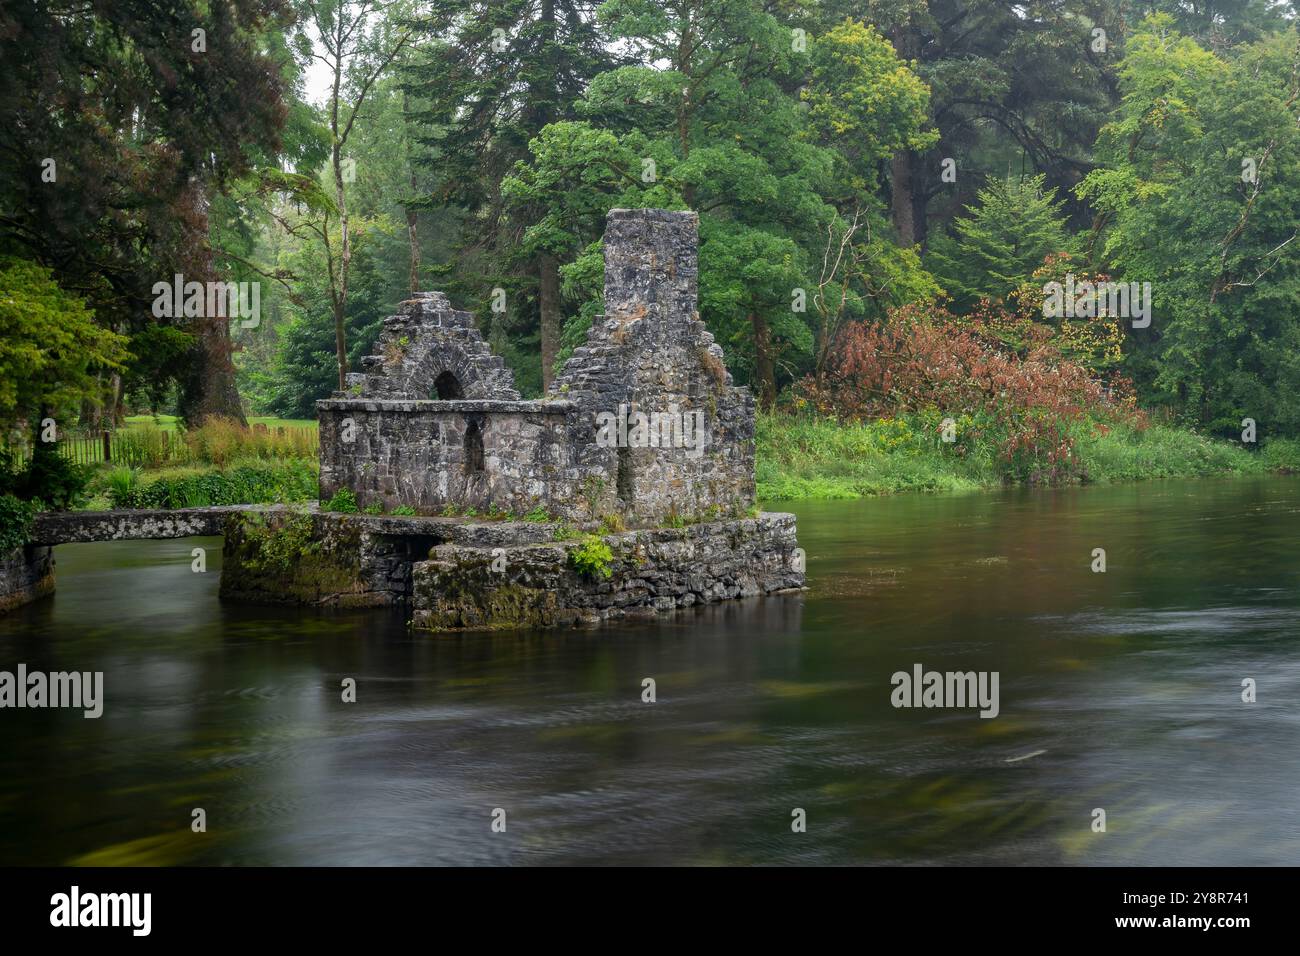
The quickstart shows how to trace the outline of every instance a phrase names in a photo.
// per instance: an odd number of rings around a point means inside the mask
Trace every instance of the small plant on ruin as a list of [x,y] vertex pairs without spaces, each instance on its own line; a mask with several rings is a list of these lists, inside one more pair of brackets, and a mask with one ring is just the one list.
[[398,505],[391,510],[390,514],[394,516],[413,516],[417,513],[414,507],[407,505]]
[[364,509],[364,514],[372,516],[380,516],[384,514],[384,507],[382,502],[375,502]]
[[612,573],[611,564],[614,555],[608,545],[598,535],[590,534],[583,537],[581,543],[569,552],[568,559],[571,566],[581,574],[594,578],[602,579],[610,577]]
[[322,510],[333,512],[349,514],[355,514],[359,512],[357,500],[354,492],[347,488],[340,488],[332,498],[322,504]]
[[444,507],[440,513],[442,517],[455,517],[458,515],[458,511],[455,505],[449,503]]
[[270,523],[261,515],[251,514],[238,517],[242,531],[242,560],[245,567],[257,573],[292,574],[304,556],[317,553],[321,546],[316,539],[312,520],[309,515],[298,513],[287,516],[278,526]]
[[534,523],[551,523],[554,519],[543,506],[539,505],[523,515],[521,520]]
[[626,531],[626,524],[622,515],[618,513],[610,513],[603,516],[601,520],[602,528],[608,533],[620,533]]
[[566,522],[558,522],[552,533],[553,540],[558,541],[562,541],[571,540],[579,536],[577,531],[571,525]]
[[477,517],[480,514],[476,508],[471,506],[464,509],[462,515],[467,518]]

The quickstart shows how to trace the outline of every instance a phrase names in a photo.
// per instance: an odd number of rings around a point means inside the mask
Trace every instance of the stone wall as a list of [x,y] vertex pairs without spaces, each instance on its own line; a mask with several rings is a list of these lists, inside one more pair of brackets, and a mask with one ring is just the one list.
[[497,550],[459,545],[434,546],[429,560],[415,564],[413,575],[413,627],[441,630],[590,624],[630,614],[648,614],[730,599],[768,594],[803,587],[804,575],[796,550],[794,515],[773,512],[749,519],[708,523],[680,529],[654,529],[604,536],[613,555],[608,578],[582,573],[574,568],[570,554],[582,544],[574,541],[506,547]]
[[[754,403],[748,389],[734,387],[721,350],[703,324],[697,311],[698,217],[694,212],[614,209],[608,214],[604,242],[606,315],[597,317],[583,346],[577,349],[551,387],[553,392],[578,406],[574,429],[580,463],[605,474],[608,496],[601,510],[622,512],[631,523],[654,524],[676,516],[740,515],[754,504]],[[639,413],[651,422],[680,422],[685,415],[704,423],[704,437],[689,448],[639,443],[633,426],[617,448],[601,447],[596,441],[598,415],[612,415],[635,424]],[[662,435],[652,428],[647,436],[653,441]]]
[[748,390],[733,386],[720,349],[697,312],[698,219],[695,213],[654,210],[614,210],[609,213],[605,239],[605,296],[608,315],[596,319],[585,344],[574,352],[544,401],[517,402],[512,382],[500,359],[487,350],[468,313],[453,310],[441,293],[421,293],[387,321],[376,354],[365,360],[367,373],[354,394],[339,393],[317,406],[321,424],[321,496],[326,499],[343,487],[354,491],[362,507],[378,502],[435,513],[446,507],[526,513],[539,505],[555,516],[582,522],[619,514],[628,525],[653,526],[678,518],[701,519],[745,515],[754,503],[754,402]]
[[29,544],[0,555],[0,614],[53,593],[55,586],[54,563],[52,548]]
[[223,599],[262,604],[289,604],[340,607],[377,607],[404,603],[410,596],[412,563],[426,556],[433,541],[414,534],[384,534],[382,528],[358,516],[293,512],[230,516],[224,528],[223,563],[219,594]]
[[572,405],[561,401],[514,402],[329,400],[318,403],[321,451],[320,495],[326,500],[341,488],[351,488],[362,508],[379,501],[388,509],[404,504],[435,515],[449,505],[458,512],[470,508],[485,512],[490,509],[522,515],[540,506],[554,516],[578,520],[590,519],[604,475],[578,462],[572,437]]
[[421,400],[475,399],[517,402],[520,396],[514,386],[513,377],[503,360],[491,352],[475,325],[471,313],[452,309],[445,295],[439,292],[419,292],[401,304],[399,314],[386,319],[374,353],[361,361],[365,377],[358,397]]

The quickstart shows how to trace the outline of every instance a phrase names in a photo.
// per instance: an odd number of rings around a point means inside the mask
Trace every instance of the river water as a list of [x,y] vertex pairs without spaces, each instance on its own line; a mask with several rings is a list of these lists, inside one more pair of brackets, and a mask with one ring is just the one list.
[[[104,671],[106,705],[98,721],[69,710],[0,710],[0,864],[999,863],[1003,864],[1300,864],[1300,478],[1158,483],[943,497],[918,496],[795,505],[810,584],[806,594],[737,602],[641,623],[590,630],[433,636],[408,632],[400,612],[337,613],[227,605],[218,602],[219,538],[59,546],[57,596],[0,619],[0,669]],[[983,720],[974,709],[893,708],[891,674],[924,670],[999,672],[999,716]],[[207,573],[191,571],[191,548],[207,548]],[[357,680],[357,702],[341,701],[343,679]],[[1256,681],[1256,702],[1242,702],[1242,679]],[[1092,572],[1094,548],[1106,550],[1106,573]],[[207,832],[192,832],[193,809],[205,810]],[[642,702],[642,679],[654,678],[656,701]],[[794,809],[806,812],[807,832],[792,832]],[[504,810],[505,832],[492,831],[495,809]]]

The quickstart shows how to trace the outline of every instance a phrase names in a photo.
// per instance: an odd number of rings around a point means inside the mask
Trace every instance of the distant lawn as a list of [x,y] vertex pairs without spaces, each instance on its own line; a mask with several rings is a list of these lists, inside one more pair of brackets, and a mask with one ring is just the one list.
[[[252,416],[248,418],[249,425],[262,424],[273,430],[278,427],[293,428],[310,428],[315,429],[318,425],[317,420],[307,419],[286,419],[269,416]],[[169,415],[160,415],[156,417],[148,415],[127,416],[125,422],[128,427],[146,424],[154,424],[166,431],[175,431],[180,420],[177,416]]]

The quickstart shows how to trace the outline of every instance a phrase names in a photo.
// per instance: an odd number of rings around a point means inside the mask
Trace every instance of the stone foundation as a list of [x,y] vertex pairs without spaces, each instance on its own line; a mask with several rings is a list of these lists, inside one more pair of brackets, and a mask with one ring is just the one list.
[[572,554],[583,542],[575,541],[523,545],[493,549],[455,545],[434,547],[430,559],[414,565],[412,602],[414,627],[438,630],[583,625],[632,614],[650,614],[707,603],[802,588],[805,579],[796,555],[795,516],[777,513],[744,520],[713,522],[679,529],[645,530],[602,536],[613,555],[608,577],[580,572],[573,566]]
[[54,560],[51,547],[28,545],[0,555],[0,614],[52,594],[55,587]]
[[414,627],[437,630],[580,625],[637,613],[645,614],[801,588],[805,579],[797,559],[794,516],[781,513],[674,528],[641,530],[601,536],[612,553],[607,576],[579,572],[571,555],[591,539],[563,526],[520,522],[472,523],[460,518],[390,517],[278,511],[230,516],[226,522],[221,594],[224,599],[258,603],[345,607],[410,606]]

